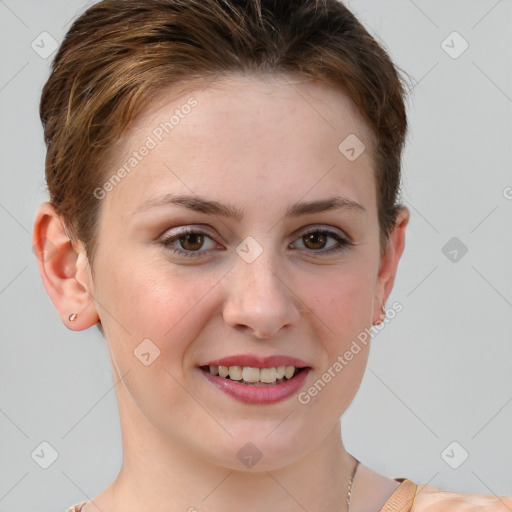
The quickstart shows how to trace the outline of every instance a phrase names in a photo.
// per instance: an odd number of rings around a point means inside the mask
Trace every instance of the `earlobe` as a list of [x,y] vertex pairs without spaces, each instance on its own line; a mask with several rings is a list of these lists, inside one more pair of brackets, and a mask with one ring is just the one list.
[[386,309],[383,301],[382,300],[381,304],[379,316],[378,320],[372,320],[372,325],[379,325],[383,323],[386,317]]
[[405,247],[405,232],[410,216],[409,210],[405,207],[401,207],[397,216],[394,229],[390,235],[386,250],[381,254],[374,299],[373,311],[374,309],[373,324],[379,323],[382,318],[381,304],[385,304],[392,290],[399,262]]
[[89,274],[84,276],[82,266],[87,264],[85,252],[81,243],[72,243],[65,230],[63,221],[49,202],[45,202],[39,206],[35,216],[32,238],[33,251],[38,261],[38,267],[44,287],[58,311],[62,322],[69,328],[73,330],[84,330],[96,324],[99,319],[94,303],[92,281]]

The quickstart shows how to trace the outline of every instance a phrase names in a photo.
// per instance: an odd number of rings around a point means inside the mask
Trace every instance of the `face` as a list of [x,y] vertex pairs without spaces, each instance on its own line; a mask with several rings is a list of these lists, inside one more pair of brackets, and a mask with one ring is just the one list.
[[[170,92],[135,122],[107,175],[111,175],[133,158],[114,185],[105,185],[91,291],[104,330],[115,372],[124,377],[120,391],[136,405],[123,413],[145,419],[162,436],[175,445],[225,467],[245,469],[239,450],[249,442],[263,455],[258,467],[268,470],[289,463],[314,448],[333,430],[358,390],[367,361],[369,345],[358,342],[359,351],[349,359],[345,356],[361,332],[371,327],[384,294],[377,213],[376,187],[367,128],[343,94],[322,86],[274,78],[252,78],[232,76],[178,97]],[[250,385],[213,375],[202,368],[224,362],[224,366],[280,367],[293,366],[305,368],[283,385]],[[367,148],[357,157],[338,146],[350,135],[357,154],[363,143]],[[271,369],[263,377],[276,378]],[[243,375],[252,378],[250,369]]]

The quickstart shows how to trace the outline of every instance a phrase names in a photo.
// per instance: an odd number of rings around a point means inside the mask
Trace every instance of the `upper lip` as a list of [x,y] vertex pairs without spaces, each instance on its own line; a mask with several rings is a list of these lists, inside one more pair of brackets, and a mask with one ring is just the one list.
[[236,366],[260,368],[269,368],[281,366],[294,366],[298,368],[309,367],[307,363],[300,359],[284,355],[280,355],[266,356],[266,357],[250,354],[243,354],[239,355],[235,355],[207,362],[203,366]]

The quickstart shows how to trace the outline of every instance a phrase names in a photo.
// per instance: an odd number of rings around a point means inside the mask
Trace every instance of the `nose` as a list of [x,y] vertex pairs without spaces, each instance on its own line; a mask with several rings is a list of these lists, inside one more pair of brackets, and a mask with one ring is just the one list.
[[247,263],[241,259],[237,261],[228,279],[228,296],[223,309],[223,317],[226,324],[238,330],[246,331],[256,338],[268,339],[277,335],[282,329],[289,328],[297,324],[300,318],[300,300],[293,292],[291,283],[287,282],[286,274],[272,266],[270,259],[262,255],[253,262]]

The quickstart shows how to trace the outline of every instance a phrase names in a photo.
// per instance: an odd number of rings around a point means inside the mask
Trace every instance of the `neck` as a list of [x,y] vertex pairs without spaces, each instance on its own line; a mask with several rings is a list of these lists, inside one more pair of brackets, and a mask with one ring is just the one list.
[[347,489],[356,464],[355,459],[347,453],[342,442],[339,420],[315,449],[289,464],[269,471],[258,471],[257,464],[253,469],[242,471],[217,465],[182,448],[149,423],[136,408],[129,397],[118,397],[123,439],[123,463],[118,476],[108,489],[86,507],[86,512],[94,512],[94,505],[104,512],[119,510],[126,512],[145,510],[161,510],[163,505],[168,512],[196,512],[202,510],[234,510],[243,507],[246,512],[259,512],[270,509],[286,512],[295,512],[305,510],[312,512],[326,511],[347,512]]

